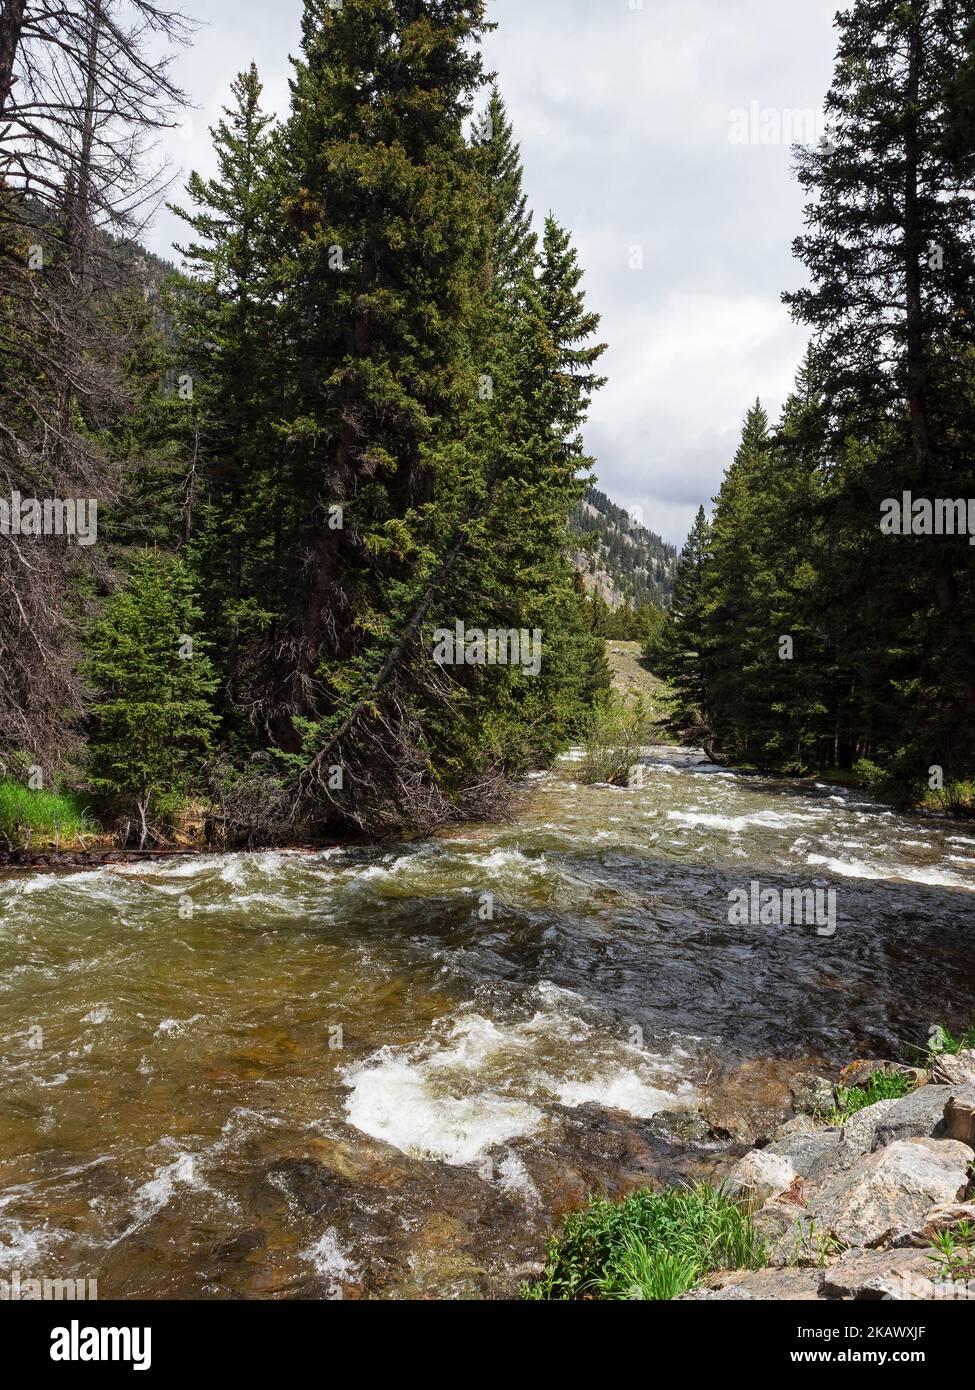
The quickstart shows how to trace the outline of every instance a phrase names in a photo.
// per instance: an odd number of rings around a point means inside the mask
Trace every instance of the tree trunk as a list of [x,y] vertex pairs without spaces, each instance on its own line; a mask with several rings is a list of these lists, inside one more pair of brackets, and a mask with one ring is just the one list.
[[27,0],[5,0],[0,15],[0,122],[4,119],[15,81],[13,71],[22,31]]

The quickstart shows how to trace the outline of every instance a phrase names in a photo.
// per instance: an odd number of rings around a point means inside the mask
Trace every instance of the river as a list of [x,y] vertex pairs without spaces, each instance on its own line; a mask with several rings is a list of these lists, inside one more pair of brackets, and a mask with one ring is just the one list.
[[[553,1222],[595,1188],[617,1193],[639,1184],[708,1175],[782,1113],[793,1072],[922,1044],[928,1023],[970,1023],[975,999],[975,831],[961,823],[897,815],[858,792],[733,773],[686,749],[649,749],[641,788],[579,786],[574,754],[533,782],[525,807],[512,823],[459,829],[429,841],[321,851],[238,854],[71,873],[9,873],[0,878],[0,1276],[97,1278],[99,1297],[243,1298],[476,1297],[510,1294],[534,1265]],[[811,926],[729,925],[729,893],[752,883],[836,889],[836,935],[824,938]],[[661,1111],[705,1116],[711,1139],[690,1149],[676,1141]]]

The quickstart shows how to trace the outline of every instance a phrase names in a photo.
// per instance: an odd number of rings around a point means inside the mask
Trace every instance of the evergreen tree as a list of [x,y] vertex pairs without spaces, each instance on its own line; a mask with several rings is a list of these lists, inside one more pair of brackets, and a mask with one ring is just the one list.
[[153,831],[152,817],[172,814],[193,786],[194,776],[210,748],[216,718],[209,703],[216,684],[205,647],[196,630],[200,616],[189,575],[180,561],[147,551],[135,556],[127,583],[109,599],[102,614],[89,630],[85,670],[95,692],[90,714],[90,780],[109,808],[121,816],[138,817],[139,846],[143,847]]

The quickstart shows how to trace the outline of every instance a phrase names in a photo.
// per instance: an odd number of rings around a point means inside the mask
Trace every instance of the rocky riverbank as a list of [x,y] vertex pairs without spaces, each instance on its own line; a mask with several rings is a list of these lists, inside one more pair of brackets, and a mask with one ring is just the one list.
[[[758,1236],[766,1242],[767,1268],[716,1273],[684,1298],[699,1300],[832,1300],[840,1299],[975,1300],[975,1050],[937,1057],[930,1070],[912,1074],[913,1089],[904,1098],[880,1100],[857,1111],[840,1126],[824,1120],[836,1103],[838,1089],[828,1077],[800,1075],[792,1085],[794,1117],[774,1131],[769,1142],[746,1153],[723,1179],[729,1188],[751,1207]],[[875,1071],[913,1072],[892,1062],[855,1063],[840,1075],[841,1087],[865,1086]]]

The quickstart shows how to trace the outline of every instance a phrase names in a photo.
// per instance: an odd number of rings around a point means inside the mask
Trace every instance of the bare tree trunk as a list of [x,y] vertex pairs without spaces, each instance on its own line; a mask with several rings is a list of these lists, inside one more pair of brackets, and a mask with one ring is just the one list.
[[15,80],[14,75],[14,66],[23,25],[26,0],[4,0],[3,10],[0,14],[0,122],[4,118]]

